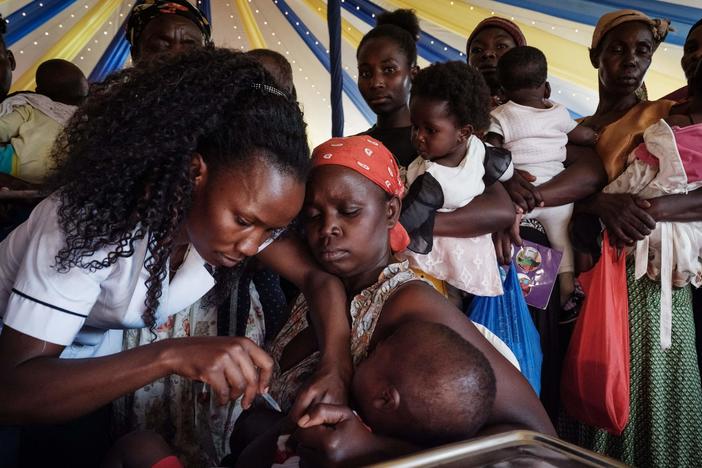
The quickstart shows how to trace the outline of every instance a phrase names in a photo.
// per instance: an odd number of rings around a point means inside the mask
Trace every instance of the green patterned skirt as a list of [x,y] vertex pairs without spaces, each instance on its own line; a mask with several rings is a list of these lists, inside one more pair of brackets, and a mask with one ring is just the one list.
[[630,465],[645,467],[702,467],[702,391],[697,361],[691,292],[690,286],[673,291],[673,313],[672,346],[665,352],[661,350],[659,333],[660,313],[660,284],[652,281],[645,277],[635,281],[633,262],[629,262],[627,269],[631,355],[630,366],[631,377],[630,414],[629,420],[621,436],[617,436],[582,425],[579,432],[579,441],[582,446],[610,456]]

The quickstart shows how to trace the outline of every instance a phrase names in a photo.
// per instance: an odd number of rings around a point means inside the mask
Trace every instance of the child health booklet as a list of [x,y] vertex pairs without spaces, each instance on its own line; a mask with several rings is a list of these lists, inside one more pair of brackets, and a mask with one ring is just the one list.
[[522,246],[512,244],[512,259],[515,266],[520,286],[527,304],[542,309],[546,308],[557,277],[562,256],[562,252],[539,244],[524,240]]

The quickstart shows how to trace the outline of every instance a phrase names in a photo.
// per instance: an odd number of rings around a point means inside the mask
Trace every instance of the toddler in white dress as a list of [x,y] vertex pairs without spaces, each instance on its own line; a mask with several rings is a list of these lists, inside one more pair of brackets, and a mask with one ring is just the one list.
[[460,61],[433,65],[419,72],[413,84],[410,106],[414,144],[420,156],[408,166],[407,181],[410,188],[404,200],[401,221],[412,239],[405,254],[412,266],[463,291],[480,296],[495,296],[503,293],[495,251],[490,234],[469,238],[434,237],[432,231],[435,211],[452,211],[466,205],[475,197],[483,193],[485,186],[484,178],[493,181],[512,168],[504,152],[497,150],[496,159],[502,157],[501,164],[487,164],[489,168],[499,167],[498,173],[486,174],[486,154],[492,153],[475,134],[486,129],[489,123],[489,91],[480,73]]

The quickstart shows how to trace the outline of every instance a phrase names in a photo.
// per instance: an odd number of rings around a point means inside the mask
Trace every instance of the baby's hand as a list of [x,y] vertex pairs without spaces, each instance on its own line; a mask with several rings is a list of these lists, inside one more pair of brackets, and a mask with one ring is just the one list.
[[511,227],[503,231],[493,233],[493,241],[498,262],[501,265],[509,265],[511,262],[512,248],[512,244],[522,245],[522,240],[519,233],[520,225],[523,216],[521,208],[515,205],[516,214],[514,223]]
[[360,463],[355,462],[364,458],[364,456],[377,450],[376,437],[354,412],[346,406],[322,404],[313,406],[308,416],[298,422],[298,430],[293,434],[298,444],[298,452],[304,461],[314,466],[346,466],[350,464],[357,467]]
[[292,421],[299,423],[304,417],[309,417],[309,411],[313,406],[323,403],[337,405],[346,405],[348,401],[348,390],[351,376],[342,371],[338,366],[321,366],[299,393],[289,415]]

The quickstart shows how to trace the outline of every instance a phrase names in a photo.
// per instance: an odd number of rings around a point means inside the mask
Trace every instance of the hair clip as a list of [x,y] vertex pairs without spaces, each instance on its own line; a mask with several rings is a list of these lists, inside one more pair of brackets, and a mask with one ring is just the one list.
[[259,90],[266,92],[286,98],[289,98],[288,94],[278,89],[273,86],[267,84],[257,83],[252,83],[251,88]]

